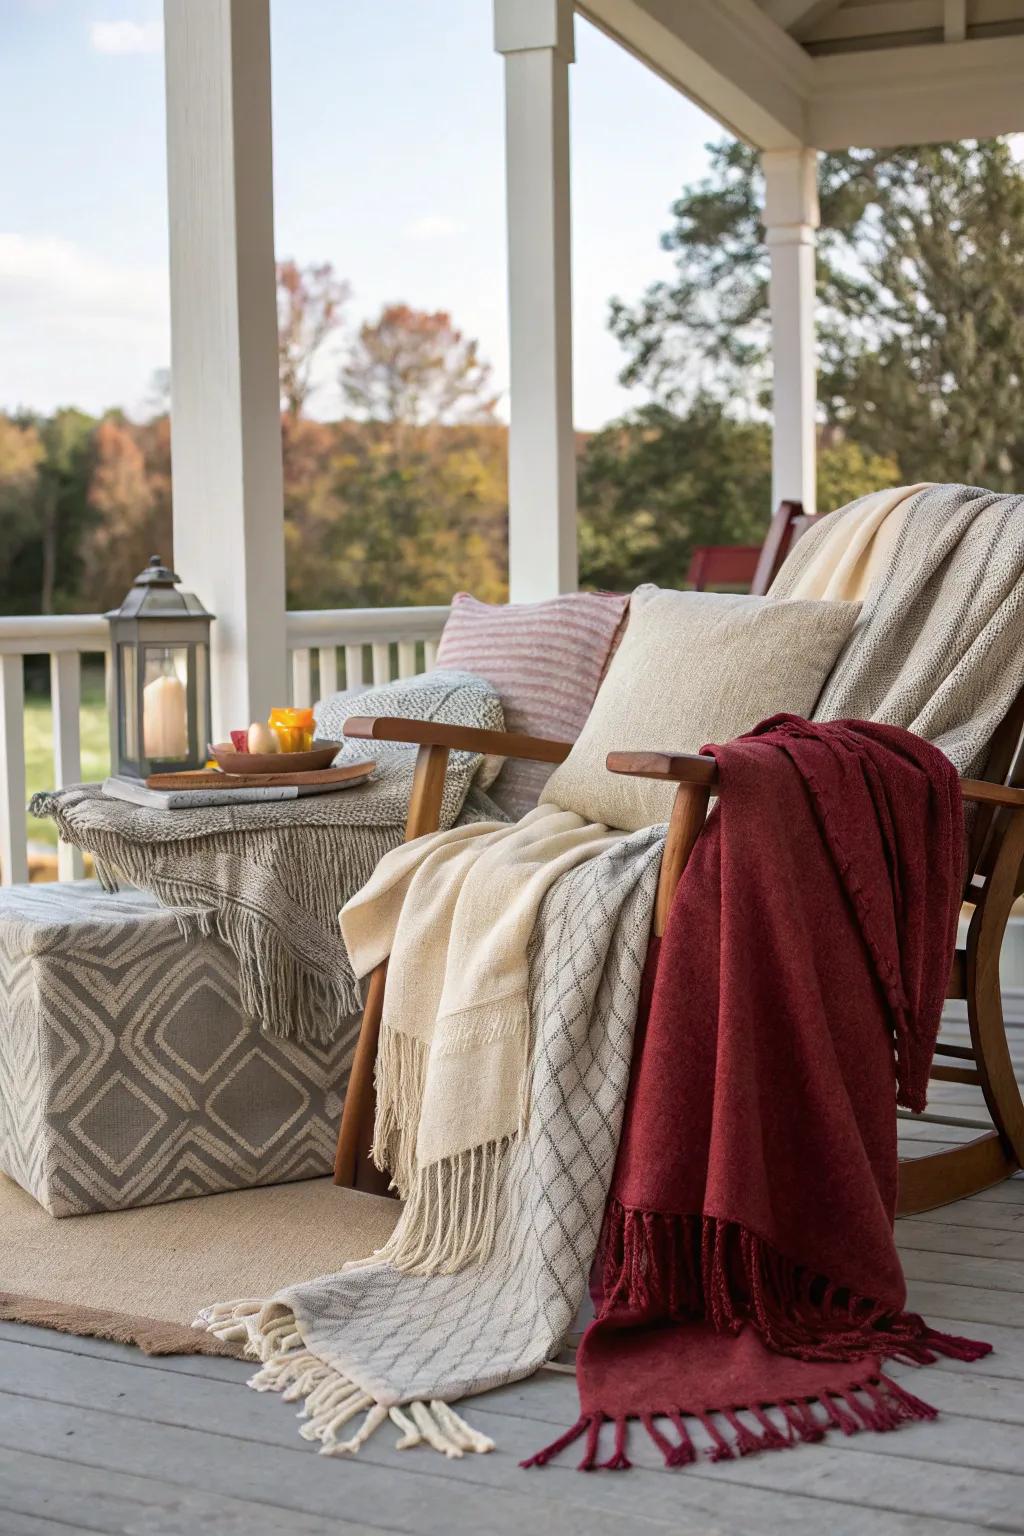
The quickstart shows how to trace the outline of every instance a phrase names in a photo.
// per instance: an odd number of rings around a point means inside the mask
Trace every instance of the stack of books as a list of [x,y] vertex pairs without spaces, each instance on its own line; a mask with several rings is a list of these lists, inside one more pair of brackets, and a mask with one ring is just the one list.
[[170,811],[227,805],[293,800],[302,796],[335,792],[365,781],[375,766],[371,760],[290,776],[290,783],[274,782],[289,776],[284,774],[267,777],[234,775],[212,770],[155,775],[144,782],[122,777],[108,777],[102,784],[103,795],[151,809]]

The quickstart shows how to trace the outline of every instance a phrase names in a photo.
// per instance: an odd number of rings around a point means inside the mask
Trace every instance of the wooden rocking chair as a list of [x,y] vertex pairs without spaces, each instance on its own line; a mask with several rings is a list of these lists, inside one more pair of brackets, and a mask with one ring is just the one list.
[[[979,1085],[994,1127],[968,1143],[900,1164],[899,1213],[909,1214],[943,1205],[1000,1182],[1024,1165],[1024,1104],[1013,1070],[1003,1020],[999,974],[1000,950],[1012,904],[1020,892],[1024,850],[1024,777],[1024,693],[992,739],[985,780],[962,780],[963,798],[975,808],[967,854],[964,900],[974,905],[965,948],[956,951],[946,996],[967,1000],[971,1047],[940,1044],[936,1054],[953,1062],[932,1066],[932,1080]],[[458,749],[556,764],[565,760],[571,745],[553,740],[396,718],[352,718],[345,725],[347,737],[411,743],[418,747],[414,785],[407,822],[407,840],[436,829],[449,750]],[[658,884],[653,924],[657,936],[664,932],[676,886],[705,819],[710,798],[717,790],[717,767],[711,759],[697,755],[629,751],[609,754],[606,765],[612,772],[669,781],[678,784]],[[374,1114],[374,1071],[386,976],[386,961],[372,973],[343,1112],[335,1166],[335,1183],[382,1193],[388,1181],[369,1160]],[[960,1126],[964,1122],[929,1114],[929,1119]]]

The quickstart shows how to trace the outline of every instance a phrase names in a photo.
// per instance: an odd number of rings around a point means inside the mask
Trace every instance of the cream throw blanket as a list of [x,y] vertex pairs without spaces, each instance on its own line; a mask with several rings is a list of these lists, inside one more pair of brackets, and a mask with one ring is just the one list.
[[367,885],[341,910],[341,929],[356,976],[364,976],[390,954],[377,1063],[377,1108],[372,1155],[377,1165],[388,1170],[406,1208],[393,1237],[379,1256],[413,1273],[447,1273],[486,1259],[492,1249],[498,1200],[510,1147],[526,1123],[529,1043],[528,946],[543,899],[561,875],[600,854],[627,835],[546,804],[513,825],[485,822],[425,836],[387,853]]
[[867,495],[843,510],[843,516],[825,522],[813,547],[813,552],[797,576],[786,582],[784,592],[779,591],[782,572],[773,584],[770,595],[791,598],[840,601],[863,601],[877,577],[885,572],[913,497],[931,484],[925,482],[885,490]]

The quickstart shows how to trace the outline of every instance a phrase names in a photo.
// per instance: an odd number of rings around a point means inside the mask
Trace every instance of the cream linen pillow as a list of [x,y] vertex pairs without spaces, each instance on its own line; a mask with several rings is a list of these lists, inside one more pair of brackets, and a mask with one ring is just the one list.
[[587,720],[566,761],[550,777],[540,798],[593,821],[629,831],[668,821],[676,788],[674,784],[610,774],[604,763],[612,750],[663,750],[695,753],[705,744],[729,741],[780,710],[809,717],[824,683],[853,628],[861,605],[855,602],[798,600],[666,590],[644,585],[632,594],[628,626]]

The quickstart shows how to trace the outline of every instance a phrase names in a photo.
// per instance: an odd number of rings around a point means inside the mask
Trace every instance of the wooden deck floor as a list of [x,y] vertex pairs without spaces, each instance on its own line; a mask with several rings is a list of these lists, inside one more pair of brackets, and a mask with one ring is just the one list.
[[[453,1462],[423,1451],[397,1453],[388,1429],[374,1437],[352,1462],[323,1458],[298,1438],[293,1413],[274,1396],[251,1393],[243,1385],[252,1368],[230,1360],[186,1357],[151,1360],[125,1347],[0,1323],[0,1536],[68,1536],[68,1532],[130,1533],[134,1536],[320,1536],[343,1532],[406,1532],[421,1536],[472,1536],[523,1531],[583,1536],[669,1531],[685,1536],[959,1536],[971,1528],[1024,1533],[1024,1178],[1020,1177],[969,1201],[899,1223],[898,1237],[914,1306],[941,1327],[990,1339],[996,1352],[973,1365],[945,1362],[915,1377],[914,1387],[943,1410],[938,1423],[908,1426],[896,1434],[835,1437],[818,1446],[667,1473],[641,1433],[634,1434],[636,1469],[628,1474],[578,1475],[572,1459],[527,1474],[515,1463],[571,1423],[577,1412],[573,1379],[549,1374],[475,1399],[467,1416],[499,1442],[495,1454]],[[961,1133],[924,1123],[906,1127],[904,1151],[924,1150]],[[939,1095],[976,1117],[974,1090],[945,1085]],[[1024,1029],[1014,1030],[1024,1065]]]

